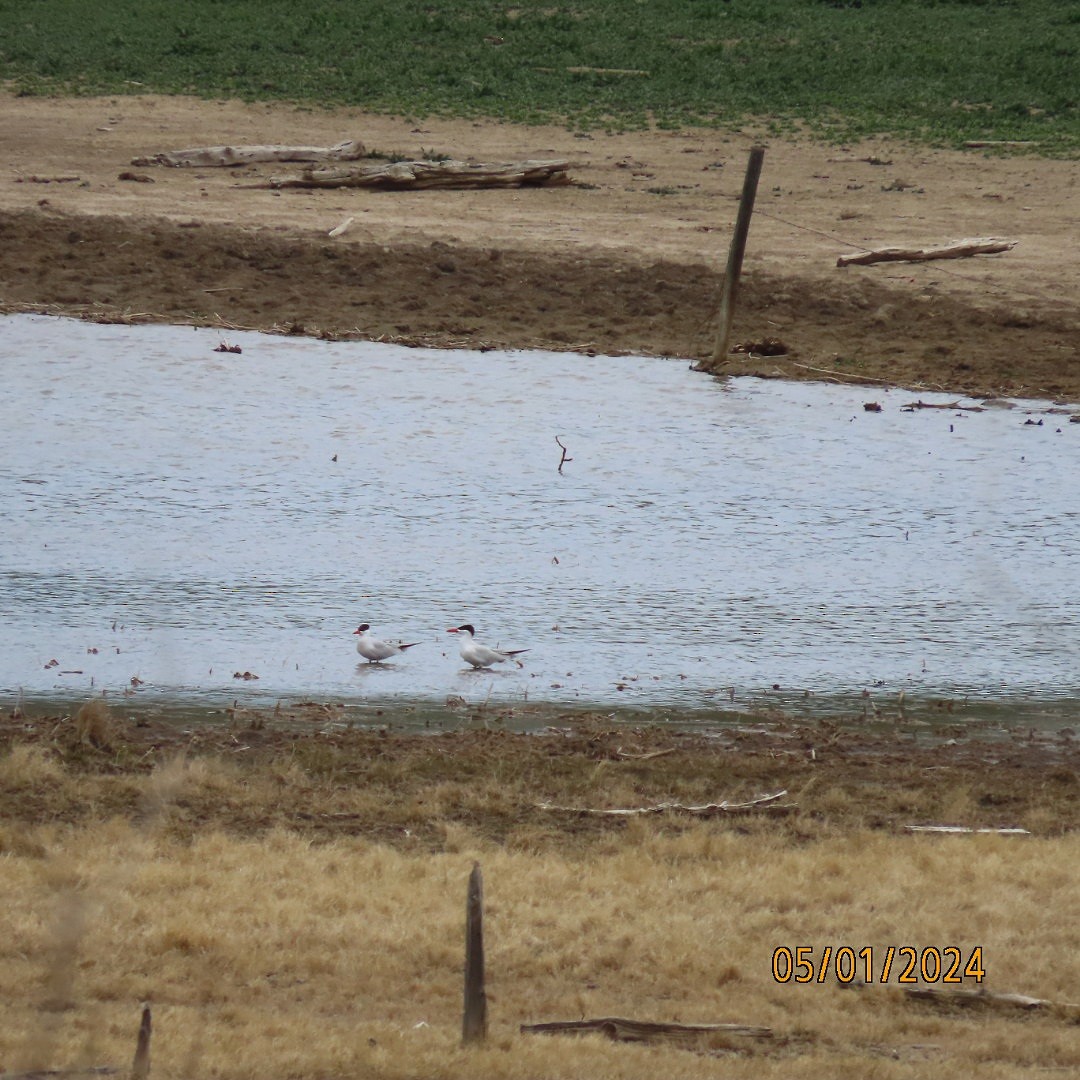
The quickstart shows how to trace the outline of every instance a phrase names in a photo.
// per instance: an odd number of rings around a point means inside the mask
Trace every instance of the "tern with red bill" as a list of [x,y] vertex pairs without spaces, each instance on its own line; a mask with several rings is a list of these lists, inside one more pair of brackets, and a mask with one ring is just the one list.
[[371,663],[377,663],[399,654],[419,643],[399,644],[392,644],[374,637],[369,624],[365,623],[359,626],[353,635],[359,635],[356,645],[357,652]]
[[509,660],[530,650],[526,649],[510,650],[501,650],[490,648],[475,641],[475,628],[470,624],[464,624],[446,631],[459,635],[460,654],[463,660],[475,669],[487,668],[495,664]]

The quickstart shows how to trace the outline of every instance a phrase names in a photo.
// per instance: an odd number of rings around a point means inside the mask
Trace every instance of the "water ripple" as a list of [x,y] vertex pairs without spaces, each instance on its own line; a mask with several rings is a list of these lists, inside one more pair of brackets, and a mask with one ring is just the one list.
[[[845,387],[705,379],[678,361],[530,353],[474,354],[235,334],[244,354],[218,360],[216,333],[164,327],[125,328],[34,317],[3,318],[6,415],[0,430],[0,689],[45,693],[138,685],[177,694],[236,694],[235,671],[259,674],[244,691],[267,698],[289,694],[440,699],[445,694],[649,704],[713,704],[721,686],[743,701],[774,685],[845,694],[871,685],[923,694],[1076,695],[1080,692],[1080,537],[1075,480],[1080,464],[1080,424],[1025,425],[1026,408],[970,413],[902,409],[914,395],[874,390],[883,412],[864,412],[865,391]],[[444,629],[473,621],[490,642],[529,649],[524,668],[471,678]],[[350,632],[360,620],[422,644],[395,664],[393,680],[358,673]],[[559,475],[559,435],[572,458]]]

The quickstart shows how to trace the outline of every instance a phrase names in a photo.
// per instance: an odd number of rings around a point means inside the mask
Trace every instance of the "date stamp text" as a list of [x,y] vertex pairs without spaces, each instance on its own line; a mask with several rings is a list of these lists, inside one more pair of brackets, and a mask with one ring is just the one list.
[[818,950],[811,946],[778,946],[772,953],[772,976],[777,983],[822,984],[832,977],[843,986],[858,981],[868,983],[888,983],[893,977],[898,984],[940,983],[946,985],[961,985],[966,981],[981,984],[985,976],[982,946],[975,946],[966,951],[956,946],[918,948],[911,946],[861,947],[827,945]]

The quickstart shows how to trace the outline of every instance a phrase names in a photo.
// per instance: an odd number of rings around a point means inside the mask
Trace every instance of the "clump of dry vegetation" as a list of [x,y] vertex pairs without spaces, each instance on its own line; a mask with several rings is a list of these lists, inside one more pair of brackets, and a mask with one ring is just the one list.
[[[404,738],[365,732],[321,736],[273,729],[174,731],[98,718],[109,737],[89,740],[84,721],[57,717],[3,724],[0,752],[0,988],[8,1021],[0,1031],[0,1067],[9,1071],[130,1063],[142,1001],[154,1006],[153,1076],[582,1077],[714,1077],[720,1055],[725,1075],[740,1077],[867,1075],[926,1078],[960,1070],[1003,1077],[1080,1067],[1080,1028],[1070,1014],[944,1010],[898,996],[896,971],[880,986],[881,962],[889,945],[981,950],[985,986],[1069,1003],[1080,997],[1073,919],[1079,859],[1076,744],[1019,740],[917,748],[900,736],[856,739],[818,727],[725,739],[589,727],[541,737],[482,732]],[[609,1016],[688,1023],[730,1022],[771,1027],[772,1039],[718,1041],[691,1049],[521,1034],[520,1023]],[[464,891],[474,858],[485,874],[490,1038],[482,1048],[460,1048]],[[845,990],[832,972],[806,986],[774,979],[773,951],[807,945],[816,964],[827,945],[872,949],[871,986]],[[788,812],[703,817],[674,813],[617,818],[543,810],[537,804],[607,808],[743,797],[787,787]],[[1026,825],[1032,835],[912,836],[902,825],[940,815],[959,825]]]

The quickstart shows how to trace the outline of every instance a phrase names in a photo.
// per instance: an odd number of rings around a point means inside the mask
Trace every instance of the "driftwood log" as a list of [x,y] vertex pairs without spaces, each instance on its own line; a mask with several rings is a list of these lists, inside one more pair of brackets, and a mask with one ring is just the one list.
[[963,144],[965,148],[1020,147],[1028,147],[1038,145],[1037,141],[1033,140],[968,140]]
[[77,1080],[84,1077],[91,1077],[112,1076],[122,1072],[121,1068],[110,1066],[90,1066],[82,1068],[39,1069],[22,1072],[10,1072],[0,1073],[0,1080],[59,1080]]
[[966,406],[957,401],[942,403],[927,403],[920,399],[901,406],[901,411],[913,411],[925,409],[933,409],[953,411],[964,411],[978,413],[986,411],[985,406]]
[[147,157],[134,158],[130,164],[138,166],[159,165],[174,167],[231,167],[263,162],[299,162],[348,161],[362,158],[367,151],[360,140],[348,140],[329,147],[265,145],[201,147],[160,153]]
[[1015,1009],[1024,1012],[1044,1012],[1074,1024],[1080,1022],[1080,1004],[1066,1001],[1049,1001],[1042,998],[1032,998],[1025,994],[1008,994],[993,990],[969,990],[948,988],[943,986],[905,986],[902,991],[904,997],[911,1001],[924,1001],[946,1008],[956,1004],[971,1009]]
[[308,168],[298,177],[272,177],[267,185],[272,188],[322,188],[353,187],[398,190],[404,189],[512,187],[569,184],[569,162],[565,160],[533,160],[504,164],[488,164],[450,160],[441,162],[423,161],[404,161],[387,164],[345,168],[340,167]]
[[[1080,1023],[1080,1003],[1057,1002],[1013,992],[998,992],[981,988],[977,990],[928,986],[897,987],[890,984],[884,988],[908,1000],[922,1002],[945,1008],[956,1006],[967,1008],[982,1008],[1045,1013],[1073,1023]],[[871,984],[858,980],[846,985],[850,989],[868,990]]]
[[615,1041],[660,1043],[665,1042],[699,1042],[730,1037],[760,1039],[773,1038],[772,1028],[734,1024],[686,1024],[647,1022],[615,1017],[604,1017],[577,1021],[561,1021],[519,1025],[522,1033],[579,1035],[593,1033],[600,1033]]
[[78,174],[66,174],[68,175],[45,176],[32,175],[24,177],[18,177],[14,178],[14,183],[37,183],[41,184],[58,183],[66,183],[79,182],[82,177]]
[[904,987],[903,994],[911,1000],[927,1001],[942,1005],[955,1004],[964,1006],[1015,1009],[1026,1011],[1043,1011],[1060,1015],[1080,1021],[1080,1004],[1051,1001],[1017,993],[931,987]]
[[897,248],[885,248],[854,255],[838,257],[836,266],[841,267],[854,264],[863,265],[886,261],[925,261],[937,259],[949,259],[1004,252],[1014,247],[1018,241],[990,237],[966,239],[935,247],[919,249]]

